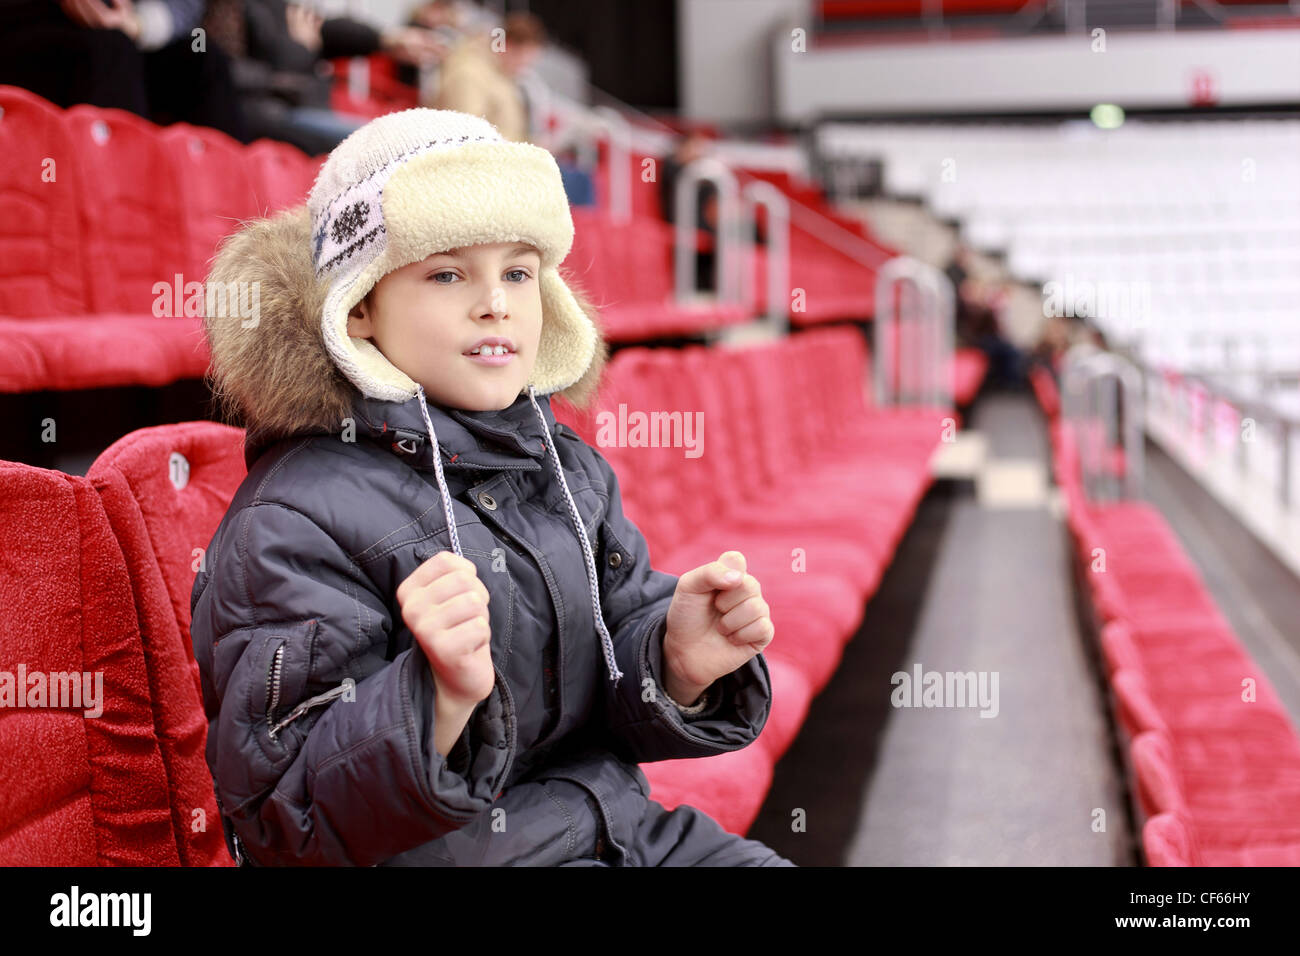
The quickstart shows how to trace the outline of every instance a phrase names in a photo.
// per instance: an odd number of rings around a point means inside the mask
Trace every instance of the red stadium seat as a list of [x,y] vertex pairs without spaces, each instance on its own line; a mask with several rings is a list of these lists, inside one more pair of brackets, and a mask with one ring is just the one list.
[[201,686],[190,639],[190,594],[203,552],[246,472],[243,457],[243,430],[207,421],[142,429],[123,437],[98,456],[87,475],[102,498],[108,517],[123,550],[140,619],[141,642],[159,723],[158,734],[171,788],[171,803],[180,833],[188,837],[180,845],[184,865],[229,865],[230,861],[219,824],[190,834],[189,822],[196,808],[202,808],[207,820],[219,821],[211,779],[204,753],[207,728],[201,701]]
[[0,316],[42,316],[81,313],[86,308],[86,291],[80,263],[81,229],[72,143],[64,126],[63,113],[41,98],[22,89],[0,85],[0,148],[6,160],[0,166],[0,222],[4,223],[0,238]]
[[[102,682],[99,714],[84,706],[0,709],[0,865],[152,866],[181,864],[180,847],[189,839],[190,818],[181,825],[170,804],[168,770],[156,736],[158,700],[151,690],[126,563],[96,491],[87,479],[9,462],[0,462],[0,597],[6,610],[0,634],[0,670],[10,673],[76,674],[89,673]],[[206,824],[220,826],[218,818],[209,814]]]
[[221,132],[178,123],[158,132],[159,139],[173,176],[177,193],[184,200],[180,205],[184,227],[183,273],[186,281],[205,281],[218,243],[223,238],[238,229],[243,221],[259,215],[251,166],[244,146]]
[[247,155],[252,174],[256,208],[260,216],[268,216],[281,210],[305,203],[319,168],[320,163],[293,146],[279,141],[260,139],[247,148]]
[[154,284],[168,281],[185,267],[184,226],[180,197],[155,127],[127,111],[82,105],[67,110],[65,117],[76,155],[75,169],[83,243],[82,261],[91,311],[151,315],[157,295]]

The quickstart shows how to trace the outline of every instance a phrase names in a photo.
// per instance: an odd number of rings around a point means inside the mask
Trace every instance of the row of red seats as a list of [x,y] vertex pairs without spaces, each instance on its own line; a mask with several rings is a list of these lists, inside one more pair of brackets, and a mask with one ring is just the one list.
[[[321,163],[284,144],[263,140],[247,148],[216,131],[182,125],[160,128],[126,112],[81,105],[65,111],[22,89],[0,86],[0,144],[9,158],[0,174],[0,209],[6,213],[5,263],[0,270],[0,392],[62,390],[136,384],[155,385],[202,376],[210,359],[194,292],[205,279],[217,243],[245,220],[303,202]],[[598,212],[575,208],[576,246],[566,265],[603,305],[606,335],[612,342],[685,334],[752,319],[753,306],[678,307],[673,300],[672,226],[640,214],[626,225],[614,225]],[[818,265],[817,288],[834,288],[833,266]],[[813,295],[809,299],[822,314],[833,295]],[[657,194],[656,184],[633,195]]]
[[[580,414],[557,399],[556,414],[603,451],[623,478],[627,513],[647,534],[656,566],[677,574],[734,547],[744,552],[772,607],[779,635],[766,653],[775,686],[772,716],[756,745],[718,757],[647,764],[654,797],[668,807],[690,802],[740,834],[749,827],[770,784],[772,767],[794,738],[812,697],[824,686],[929,482],[928,460],[939,439],[946,410],[878,411],[866,402],[867,353],[859,331],[839,327],[745,348],[619,351],[608,365],[596,406]],[[0,671],[103,671],[106,708],[98,718],[75,708],[0,710],[0,865],[229,865],[204,752],[206,727],[189,635],[189,597],[198,561],[245,473],[242,430],[209,422],[143,428],[120,439],[101,454],[84,478],[15,463],[0,463],[0,541],[4,542],[0,595],[8,612],[0,632]],[[690,408],[704,415],[703,454],[685,458],[682,448],[651,449],[600,445],[596,431],[602,410],[617,415],[620,404],[635,410]]]
[[[581,414],[557,402],[557,415],[605,455],[620,475],[636,475],[622,490],[627,513],[646,536],[656,568],[678,575],[731,549],[742,551],[770,606],[777,637],[764,653],[773,679],[774,708],[756,746],[705,759],[668,761],[644,765],[654,798],[669,807],[687,802],[706,811],[732,832],[745,833],[758,813],[772,779],[774,765],[793,741],[812,699],[830,679],[930,481],[929,460],[941,440],[944,418],[957,416],[951,410],[877,410],[868,404],[867,350],[859,329],[841,326],[800,333],[783,340],[740,346],[690,347],[680,350],[629,349],[617,353],[595,405]],[[678,411],[701,421],[698,454],[688,455],[686,447],[632,447],[601,444],[602,431],[618,422],[620,402],[625,414]]]
[[678,306],[675,296],[673,225],[648,217],[636,217],[625,223],[612,222],[605,211],[592,207],[572,207],[575,230],[574,245],[563,266],[591,296],[600,316],[603,335],[611,342],[631,341],[691,334],[749,321],[756,315],[752,306],[707,303],[696,306]]
[[[1090,503],[1084,495],[1079,476],[1079,437],[1071,423],[1056,418],[1051,427],[1056,479],[1065,496],[1069,524],[1101,629],[1101,645],[1139,809],[1144,819],[1141,844],[1150,865],[1300,865],[1300,739],[1273,687],[1241,644],[1161,514],[1146,502]],[[1035,386],[1049,414],[1060,405],[1055,383],[1040,375]]]
[[245,220],[304,201],[320,163],[285,144],[264,140],[246,147],[218,131],[179,124],[162,129],[128,112],[84,105],[62,110],[23,89],[0,86],[0,149],[7,158],[0,168],[0,217],[5,224],[0,250],[0,392],[75,389],[137,384],[156,385],[203,375],[210,357],[186,284],[203,282],[218,241]]

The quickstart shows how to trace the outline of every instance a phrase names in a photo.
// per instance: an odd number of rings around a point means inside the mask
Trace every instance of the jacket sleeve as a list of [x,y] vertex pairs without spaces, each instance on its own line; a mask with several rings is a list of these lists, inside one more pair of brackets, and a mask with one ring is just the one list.
[[209,724],[207,757],[220,802],[247,854],[260,865],[370,865],[455,830],[486,809],[503,786],[507,760],[499,688],[476,709],[464,733],[446,758],[435,750],[434,684],[427,660],[417,643],[387,660],[392,618],[387,600],[335,540],[307,515],[278,502],[255,502],[230,518],[193,590],[192,636]]
[[[663,644],[667,613],[679,578],[652,568],[648,546],[640,530],[624,515],[618,478],[604,457],[592,448],[598,464],[597,480],[603,481],[608,491],[607,513],[601,529],[605,554],[602,563],[602,610],[614,645],[616,662],[623,675],[615,687],[605,674],[606,729],[612,750],[634,764],[669,759],[706,756],[741,749],[755,740],[767,720],[771,702],[770,676],[761,653],[708,687],[703,713],[685,716],[669,699],[664,688]],[[618,567],[611,566],[610,556],[619,552]]]

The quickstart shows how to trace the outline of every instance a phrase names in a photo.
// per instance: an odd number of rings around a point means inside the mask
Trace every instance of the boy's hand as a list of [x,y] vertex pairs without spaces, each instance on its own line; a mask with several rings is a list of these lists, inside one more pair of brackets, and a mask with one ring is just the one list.
[[440,707],[450,711],[463,710],[467,712],[490,695],[494,687],[495,675],[490,644],[491,635],[488,610],[489,592],[479,578],[472,562],[450,551],[442,551],[427,559],[398,586],[396,595],[403,619],[424,652],[433,672]]
[[[773,640],[775,632],[767,602],[762,598],[759,582],[747,573],[744,555],[737,551],[727,551],[718,560],[700,566],[680,576],[667,614],[663,653],[666,671],[664,688],[673,699],[686,706],[693,704],[703,691],[717,679],[737,669],[763,650]],[[736,580],[728,581],[725,576],[731,571],[738,572]]]

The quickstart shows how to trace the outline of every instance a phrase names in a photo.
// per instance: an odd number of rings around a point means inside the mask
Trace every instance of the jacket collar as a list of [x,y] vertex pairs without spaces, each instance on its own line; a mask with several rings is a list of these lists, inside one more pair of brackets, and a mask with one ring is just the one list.
[[[429,403],[428,414],[435,431],[444,468],[540,470],[547,437],[525,392],[504,410],[466,411]],[[356,438],[378,442],[420,470],[433,471],[431,447],[418,395],[402,403],[369,398],[358,391],[351,406]],[[249,470],[267,447],[280,439],[249,429],[244,442],[245,465]],[[537,402],[547,422],[547,433],[555,434],[556,424],[549,395],[537,395]]]
[[[467,411],[429,402],[427,412],[435,432],[444,469],[491,469],[538,470],[556,424],[548,396],[538,395],[537,402],[546,420],[545,431],[526,393],[503,410]],[[416,469],[433,471],[431,444],[418,395],[404,402],[389,402],[358,395],[353,407],[358,436],[364,435],[410,461]]]

